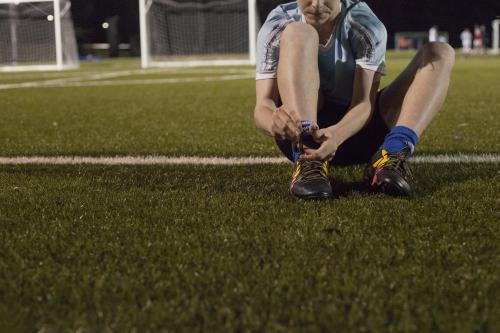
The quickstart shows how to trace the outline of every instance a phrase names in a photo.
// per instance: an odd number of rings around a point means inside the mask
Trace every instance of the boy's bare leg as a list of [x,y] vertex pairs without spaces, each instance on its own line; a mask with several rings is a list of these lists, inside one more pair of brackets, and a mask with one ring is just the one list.
[[454,50],[447,44],[433,42],[422,47],[406,69],[380,94],[380,109],[383,119],[390,129],[396,126],[404,126],[413,129],[419,137],[441,108],[447,95],[454,59]]
[[318,53],[319,38],[315,29],[310,25],[304,23],[296,22],[288,25],[285,29],[281,38],[280,49],[280,54],[277,78],[279,93],[285,110],[295,115],[298,120],[304,120],[317,121],[317,111],[319,84]]
[[386,137],[381,150],[376,153],[368,167],[365,176],[373,188],[388,194],[399,196],[411,196],[411,173],[404,162],[413,152],[411,145],[415,145],[418,139],[442,106],[447,95],[451,73],[454,62],[454,51],[448,44],[440,43],[429,43],[420,49],[409,65],[381,94],[379,104],[382,117],[391,131]]
[[[290,23],[286,28],[281,38],[279,63],[277,80],[279,93],[285,110],[290,113],[299,121],[305,120],[317,122],[318,93],[320,83],[318,65],[318,51],[319,39],[318,34],[314,28],[306,23]],[[328,176],[327,162],[317,161],[296,161],[295,167],[289,191],[292,195],[304,199],[316,199],[327,198],[332,195],[332,188]]]

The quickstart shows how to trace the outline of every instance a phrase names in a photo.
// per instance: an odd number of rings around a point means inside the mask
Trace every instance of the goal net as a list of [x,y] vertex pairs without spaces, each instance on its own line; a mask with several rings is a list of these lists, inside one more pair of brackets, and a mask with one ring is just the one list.
[[69,0],[0,0],[0,71],[35,70],[59,70],[78,67],[78,55],[75,34],[70,10],[71,4]]
[[214,65],[239,65],[255,63],[256,24],[256,0],[193,0],[189,1],[173,0],[140,0],[142,67],[172,67]]

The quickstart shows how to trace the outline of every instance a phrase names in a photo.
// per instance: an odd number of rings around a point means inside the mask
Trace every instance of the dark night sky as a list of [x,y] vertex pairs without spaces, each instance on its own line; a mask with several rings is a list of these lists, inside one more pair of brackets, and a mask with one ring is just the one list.
[[[464,27],[472,28],[475,23],[481,23],[486,25],[489,30],[491,26],[491,21],[500,15],[500,0],[478,0],[474,1],[446,0],[368,0],[366,1],[386,26],[390,34],[390,46],[392,41],[392,34],[397,31],[427,31],[431,25],[438,25],[440,29],[450,33],[451,43],[455,46],[459,46],[458,35]],[[120,30],[123,41],[127,41],[129,36],[138,32],[138,0],[72,0],[72,13],[80,40],[86,42],[105,42],[105,35],[100,26],[107,16],[120,15]],[[289,1],[269,0],[259,0],[259,13],[263,15],[280,3],[284,3]]]
[[455,46],[459,46],[459,34],[466,27],[472,28],[475,23],[485,24],[490,30],[492,21],[498,16],[500,16],[500,0],[478,0],[474,1],[446,0],[370,0],[368,2],[374,11],[384,23],[391,34],[397,31],[416,31],[418,30],[427,31],[431,25],[438,25],[441,31],[449,31],[451,42]]

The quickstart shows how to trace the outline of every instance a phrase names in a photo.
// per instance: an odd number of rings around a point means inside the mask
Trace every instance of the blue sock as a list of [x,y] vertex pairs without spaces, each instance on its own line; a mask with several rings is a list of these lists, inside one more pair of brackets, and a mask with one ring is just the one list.
[[[302,143],[308,147],[315,149],[319,148],[319,144],[316,143],[310,133],[310,128],[314,125],[318,126],[317,125],[311,121],[306,120],[302,121],[301,120],[300,128],[302,132],[301,137]],[[301,153],[297,144],[293,144],[293,161],[296,162],[299,158]]]
[[407,157],[409,157],[412,155],[416,145],[418,141],[418,137],[416,133],[411,129],[407,127],[403,126],[396,126],[387,134],[383,143],[380,149],[384,149],[390,153],[394,153],[398,152],[409,145],[410,151]]

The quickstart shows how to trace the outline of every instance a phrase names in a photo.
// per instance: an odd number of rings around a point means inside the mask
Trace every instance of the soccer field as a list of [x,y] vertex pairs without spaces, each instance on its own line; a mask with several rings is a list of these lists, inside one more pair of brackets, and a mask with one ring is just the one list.
[[[0,269],[0,331],[81,332],[235,331],[428,332],[500,332],[500,57],[462,58],[458,56],[447,103],[418,145],[413,168],[417,179],[412,199],[399,199],[365,193],[359,183],[364,166],[335,168],[330,171],[336,199],[318,202],[297,201],[287,194],[292,165],[275,158],[276,164],[230,158],[281,157],[271,139],[257,132],[253,123],[254,84],[252,68],[140,69],[138,60],[115,60],[84,64],[80,70],[60,73],[0,73]],[[408,64],[410,54],[389,54],[387,84]],[[55,157],[106,157],[90,164]],[[226,165],[202,165],[198,159],[209,157]],[[189,163],[168,158],[190,157]]]

